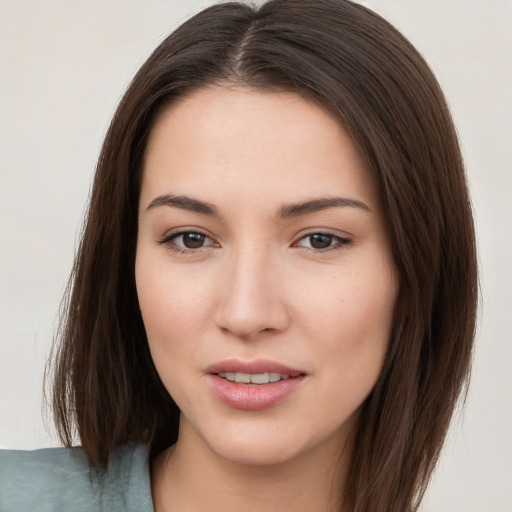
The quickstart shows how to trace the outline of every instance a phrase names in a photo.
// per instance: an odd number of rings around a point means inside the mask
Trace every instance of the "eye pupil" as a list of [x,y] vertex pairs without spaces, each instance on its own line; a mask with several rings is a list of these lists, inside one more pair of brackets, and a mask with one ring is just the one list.
[[198,248],[202,247],[204,243],[205,235],[199,233],[195,233],[191,232],[192,233],[187,233],[183,235],[183,242],[184,246],[190,249]]
[[318,249],[322,249],[327,248],[332,244],[332,239],[333,237],[329,235],[319,234],[314,234],[309,237],[310,239],[310,243],[312,248]]

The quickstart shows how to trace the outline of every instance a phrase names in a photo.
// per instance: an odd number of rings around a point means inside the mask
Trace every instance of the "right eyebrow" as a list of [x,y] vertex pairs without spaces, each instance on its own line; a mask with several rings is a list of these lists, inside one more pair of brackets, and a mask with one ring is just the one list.
[[283,218],[296,217],[313,213],[331,208],[342,207],[349,207],[358,208],[368,212],[372,211],[366,204],[359,200],[345,197],[327,197],[325,198],[315,199],[295,204],[283,205],[279,211],[279,217]]
[[147,211],[160,206],[169,206],[191,211],[204,215],[219,216],[217,208],[212,204],[182,195],[175,196],[177,195],[164,194],[153,199],[146,209]]

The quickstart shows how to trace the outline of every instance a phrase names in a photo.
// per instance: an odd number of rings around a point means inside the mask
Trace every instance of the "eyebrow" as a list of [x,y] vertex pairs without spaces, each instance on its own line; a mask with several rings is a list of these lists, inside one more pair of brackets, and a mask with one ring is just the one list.
[[[361,209],[370,212],[372,211],[366,204],[361,201],[355,199],[340,197],[327,197],[298,203],[283,205],[278,211],[278,217],[283,218],[297,217],[336,207],[351,207]],[[169,194],[165,194],[157,197],[151,201],[146,210],[150,210],[157,207],[164,206],[169,206],[191,211],[199,214],[211,216],[220,216],[218,210],[213,204],[182,195],[177,196]]]
[[151,201],[146,210],[150,210],[160,206],[169,206],[191,211],[204,215],[219,216],[217,208],[212,204],[186,196],[180,195],[178,196],[168,194],[157,197]]
[[296,217],[321,211],[326,209],[338,207],[352,207],[361,209],[369,212],[373,211],[364,203],[355,199],[340,197],[327,197],[294,204],[284,205],[279,211],[279,217],[284,218]]

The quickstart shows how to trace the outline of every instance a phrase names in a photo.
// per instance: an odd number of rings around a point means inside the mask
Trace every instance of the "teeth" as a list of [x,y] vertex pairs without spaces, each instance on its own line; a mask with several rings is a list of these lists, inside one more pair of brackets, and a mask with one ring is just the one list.
[[236,372],[235,377],[235,382],[244,383],[250,383],[251,381],[251,375],[246,373]]
[[251,374],[239,372],[219,372],[219,376],[226,379],[232,382],[248,384],[250,383],[257,384],[266,384],[274,382],[278,382],[280,380],[285,380],[290,378],[290,374],[283,374],[272,372],[268,372],[257,374]]
[[281,374],[272,372],[270,372],[269,375],[269,381],[272,382],[276,382],[280,380],[281,380]]
[[250,376],[251,383],[258,384],[265,384],[269,383],[269,374],[267,371],[266,373],[260,374],[254,374]]

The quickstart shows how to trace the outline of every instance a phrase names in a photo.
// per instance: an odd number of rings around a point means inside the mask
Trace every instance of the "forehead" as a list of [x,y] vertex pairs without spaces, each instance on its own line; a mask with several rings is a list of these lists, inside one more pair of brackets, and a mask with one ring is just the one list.
[[151,200],[149,196],[167,192],[190,194],[191,190],[213,203],[230,193],[248,197],[259,194],[259,202],[264,196],[268,202],[274,197],[285,195],[288,201],[303,200],[303,196],[322,197],[335,193],[357,196],[372,208],[378,207],[376,193],[361,155],[341,121],[319,105],[292,92],[269,92],[240,87],[215,86],[198,90],[170,105],[160,114],[151,131],[143,164],[142,195],[141,202]]

